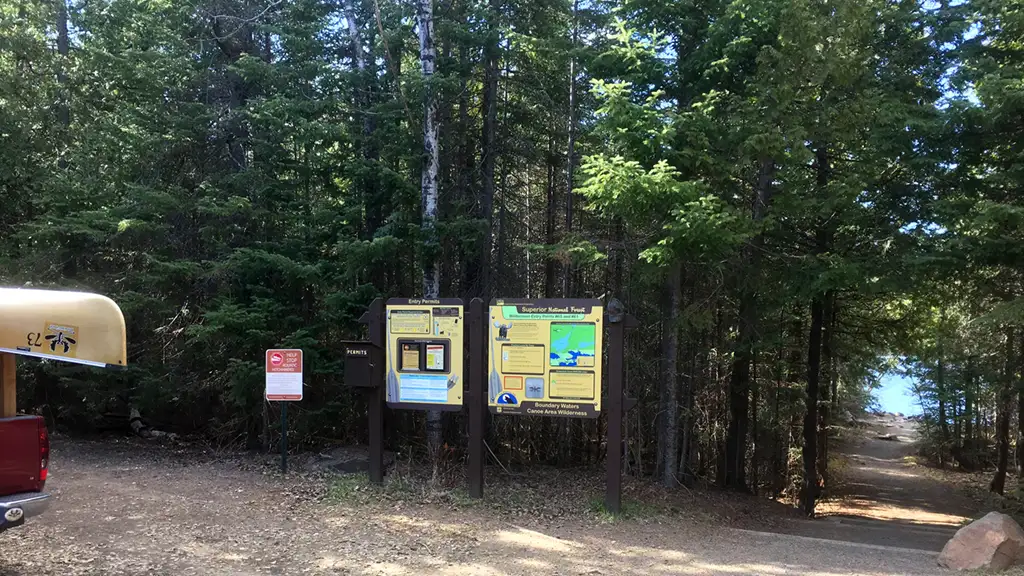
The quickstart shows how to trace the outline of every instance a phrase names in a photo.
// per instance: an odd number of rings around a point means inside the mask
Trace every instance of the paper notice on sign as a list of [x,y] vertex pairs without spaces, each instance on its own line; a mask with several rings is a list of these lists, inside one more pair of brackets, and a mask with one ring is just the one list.
[[568,399],[591,400],[595,398],[595,387],[594,372],[550,371],[550,378],[551,387],[550,397],[554,399]]
[[396,310],[389,313],[390,334],[429,334],[431,331],[431,316],[429,310]]
[[412,403],[425,402],[443,402],[448,396],[447,376],[441,375],[422,375],[404,375],[401,385],[399,401]]
[[506,373],[531,374],[545,374],[545,353],[546,349],[544,345],[516,344],[507,344],[502,346],[502,371]]
[[427,345],[426,349],[426,369],[432,371],[444,371],[445,367],[444,356],[444,345]]
[[402,347],[402,355],[400,369],[403,371],[420,371],[420,346],[417,344],[404,344]]

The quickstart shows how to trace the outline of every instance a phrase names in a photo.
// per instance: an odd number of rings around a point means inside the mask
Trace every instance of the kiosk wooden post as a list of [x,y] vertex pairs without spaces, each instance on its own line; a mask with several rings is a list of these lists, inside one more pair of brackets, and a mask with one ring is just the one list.
[[467,336],[469,343],[469,371],[466,381],[465,396],[468,403],[469,421],[469,495],[473,498],[482,498],[484,486],[484,453],[485,415],[487,411],[487,381],[486,377],[487,363],[485,340],[486,336],[486,314],[482,298],[475,298],[470,301]]
[[613,299],[606,308],[606,321],[609,336],[607,373],[608,389],[608,399],[607,412],[608,416],[605,507],[607,512],[617,515],[621,510],[622,457],[623,423],[625,413],[635,404],[637,400],[624,397],[624,376],[625,330],[636,325],[636,319],[625,313],[621,302]]
[[0,352],[0,418],[9,418],[16,416],[16,355],[9,353],[4,353]]
[[[383,458],[384,428],[383,417],[385,389],[383,385],[384,370],[378,361],[371,371],[371,377],[377,385],[367,389],[366,396],[368,408],[369,434],[369,477],[372,483],[383,484],[384,469]],[[385,345],[385,319],[384,302],[383,298],[377,298],[370,305],[367,316],[369,341],[382,350]]]

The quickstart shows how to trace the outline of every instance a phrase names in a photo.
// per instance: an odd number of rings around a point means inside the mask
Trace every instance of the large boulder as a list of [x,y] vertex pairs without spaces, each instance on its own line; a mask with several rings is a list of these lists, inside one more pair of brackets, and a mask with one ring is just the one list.
[[938,562],[941,567],[962,570],[984,569],[1003,570],[1020,563],[1024,562],[1024,531],[1010,516],[997,512],[992,512],[962,528],[947,542],[939,556]]

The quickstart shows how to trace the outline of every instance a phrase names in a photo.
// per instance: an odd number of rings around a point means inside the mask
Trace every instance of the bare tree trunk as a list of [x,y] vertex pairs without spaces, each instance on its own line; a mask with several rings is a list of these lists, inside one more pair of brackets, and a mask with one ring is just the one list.
[[[555,184],[555,162],[554,139],[549,137],[547,159],[546,199],[545,220],[545,240],[547,247],[555,244],[555,219],[556,207]],[[545,271],[544,292],[545,298],[555,298],[555,289],[556,271],[554,258],[548,256],[545,262]]]
[[952,446],[951,451],[957,451],[962,444],[962,436],[961,415],[959,394],[954,391],[952,406],[953,431]]
[[60,132],[58,140],[58,167],[63,170],[67,167],[68,142],[70,125],[70,118],[69,97],[67,85],[67,69],[69,65],[69,47],[68,16],[66,0],[56,0],[57,49],[60,56],[57,67],[57,81],[59,93],[57,104],[57,119]]
[[835,333],[835,291],[827,291],[824,298],[823,319],[825,326],[823,331],[821,351],[822,380],[821,395],[819,403],[819,422],[818,457],[817,468],[823,487],[828,487],[828,431],[831,405],[830,396],[834,375],[833,370],[833,340]]
[[[576,109],[577,105],[576,90],[577,63],[575,56],[575,51],[578,40],[578,16],[579,0],[573,0],[572,17],[572,34],[570,50],[569,75],[569,96],[566,191],[565,234],[570,235],[573,229],[574,211],[574,181],[576,162]],[[571,280],[574,268],[571,262],[564,266],[563,297],[569,298],[573,289]]]
[[500,9],[500,0],[489,0],[488,37],[484,46],[485,74],[482,101],[483,128],[482,133],[482,182],[479,206],[480,216],[485,221],[485,228],[476,265],[478,269],[477,276],[480,294],[485,300],[489,299],[492,288],[491,283],[491,261],[493,214],[493,206],[495,194],[495,169],[497,157],[496,137],[498,104],[499,54],[500,33],[497,21]]
[[990,492],[1004,494],[1006,474],[1007,474],[1009,449],[1010,408],[1012,401],[1012,393],[1014,381],[1015,364],[1014,360],[1016,351],[1014,340],[1014,330],[1010,327],[1006,332],[1006,351],[1004,372],[998,396],[996,432],[997,448],[997,468],[994,477],[990,484]]
[[936,381],[936,389],[938,400],[938,407],[940,423],[941,444],[939,451],[939,465],[941,469],[945,467],[946,453],[949,447],[950,435],[946,404],[946,393],[944,379],[944,363],[941,353],[941,346],[937,364]]
[[[816,369],[818,374],[818,434],[816,450],[816,485],[822,488],[827,486],[828,466],[828,434],[830,399],[829,395],[832,385],[832,351],[833,345],[835,305],[835,291],[827,290],[817,297],[822,305],[822,330],[819,354],[819,365]],[[818,143],[815,148],[816,189],[819,197],[823,202],[829,197],[827,188],[831,178],[831,166],[827,143]],[[830,218],[824,222],[820,222],[816,235],[817,250],[820,255],[831,252],[834,234],[834,220]],[[813,514],[813,506],[807,514]]]
[[[1018,400],[1018,427],[1016,445],[1016,452],[1015,456],[1018,487],[1018,491],[1021,491],[1024,486],[1024,377],[1017,380],[1016,384]],[[1018,367],[1024,367],[1024,336],[1023,334],[1020,343],[1020,352],[1017,358],[1018,363]]]
[[680,262],[673,262],[666,272],[664,287],[664,295],[662,319],[662,391],[659,411],[664,430],[661,447],[663,470],[663,484],[670,488],[677,486],[678,428],[678,365],[679,331],[678,321],[681,302],[681,279],[682,267]]
[[821,345],[823,321],[823,303],[821,297],[814,297],[811,307],[811,323],[808,344],[806,399],[806,410],[803,425],[803,434],[804,444],[803,449],[804,479],[801,494],[801,507],[808,516],[813,516],[819,489],[817,470],[817,446],[818,410],[821,358]]
[[[744,248],[744,273],[745,281],[741,289],[739,312],[739,329],[729,385],[729,409],[730,415],[726,446],[726,458],[725,487],[735,490],[746,491],[746,455],[749,415],[750,371],[757,331],[758,308],[756,288],[760,276],[761,256],[764,239],[763,234],[758,234]],[[763,158],[759,163],[752,217],[755,222],[761,222],[766,216],[771,200],[775,166],[771,159]]]
[[973,363],[973,356],[968,356],[966,369],[966,373],[967,384],[965,390],[965,406],[962,414],[964,422],[964,436],[963,449],[972,449],[974,434],[974,414],[976,408],[974,404],[974,395],[975,377]]
[[[438,298],[440,289],[440,281],[436,247],[436,224],[438,204],[438,187],[439,155],[437,118],[438,110],[433,83],[435,67],[435,51],[433,37],[433,11],[432,0],[418,0],[416,18],[419,41],[421,67],[425,85],[423,142],[424,154],[421,183],[422,225],[424,232],[426,256],[423,263],[422,293],[424,298]],[[428,449],[436,471],[437,457],[442,441],[442,420],[440,411],[428,411],[426,420]]]
[[376,196],[377,177],[367,177],[366,174],[376,173],[371,167],[377,162],[377,152],[373,140],[376,123],[370,111],[372,104],[372,78],[367,72],[367,56],[355,9],[352,0],[344,0],[343,5],[349,36],[352,43],[353,59],[359,74],[357,93],[355,100],[356,106],[363,111],[361,148],[365,164],[361,175],[357,176],[356,186],[364,208],[366,224],[363,234],[365,239],[370,239],[383,222],[382,204]]
[[753,455],[751,462],[750,487],[754,494],[757,494],[759,490],[759,468],[760,464],[758,455],[760,438],[759,422],[758,413],[760,401],[760,386],[758,380],[758,361],[759,355],[755,349],[752,360],[751,391],[751,409],[750,413],[751,435],[751,451]]
[[[461,200],[468,206],[474,206],[477,200],[471,187],[471,176],[475,170],[474,140],[469,137],[469,111],[470,105],[468,83],[472,65],[469,60],[469,51],[467,43],[462,42],[459,49],[459,69],[460,79],[458,133],[460,162],[457,183]],[[462,279],[460,292],[466,300],[479,294],[477,265],[482,250],[475,250],[472,255],[467,255],[463,243],[459,243],[459,257],[462,264]]]

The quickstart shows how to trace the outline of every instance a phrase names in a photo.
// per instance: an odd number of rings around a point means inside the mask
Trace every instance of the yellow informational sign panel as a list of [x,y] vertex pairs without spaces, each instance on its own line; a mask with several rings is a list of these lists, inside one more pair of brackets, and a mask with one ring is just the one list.
[[601,402],[603,323],[603,307],[599,299],[544,299],[540,300],[496,299],[491,302],[489,317],[489,371],[488,390],[490,410],[495,413],[590,418],[599,416]]
[[110,299],[94,294],[75,292],[0,288],[0,352],[51,359],[96,366],[124,366],[126,362],[126,338],[125,323],[119,307]]
[[386,399],[389,407],[405,409],[461,410],[463,402],[463,360],[465,324],[463,314],[463,303],[461,299],[389,299],[386,308]]

